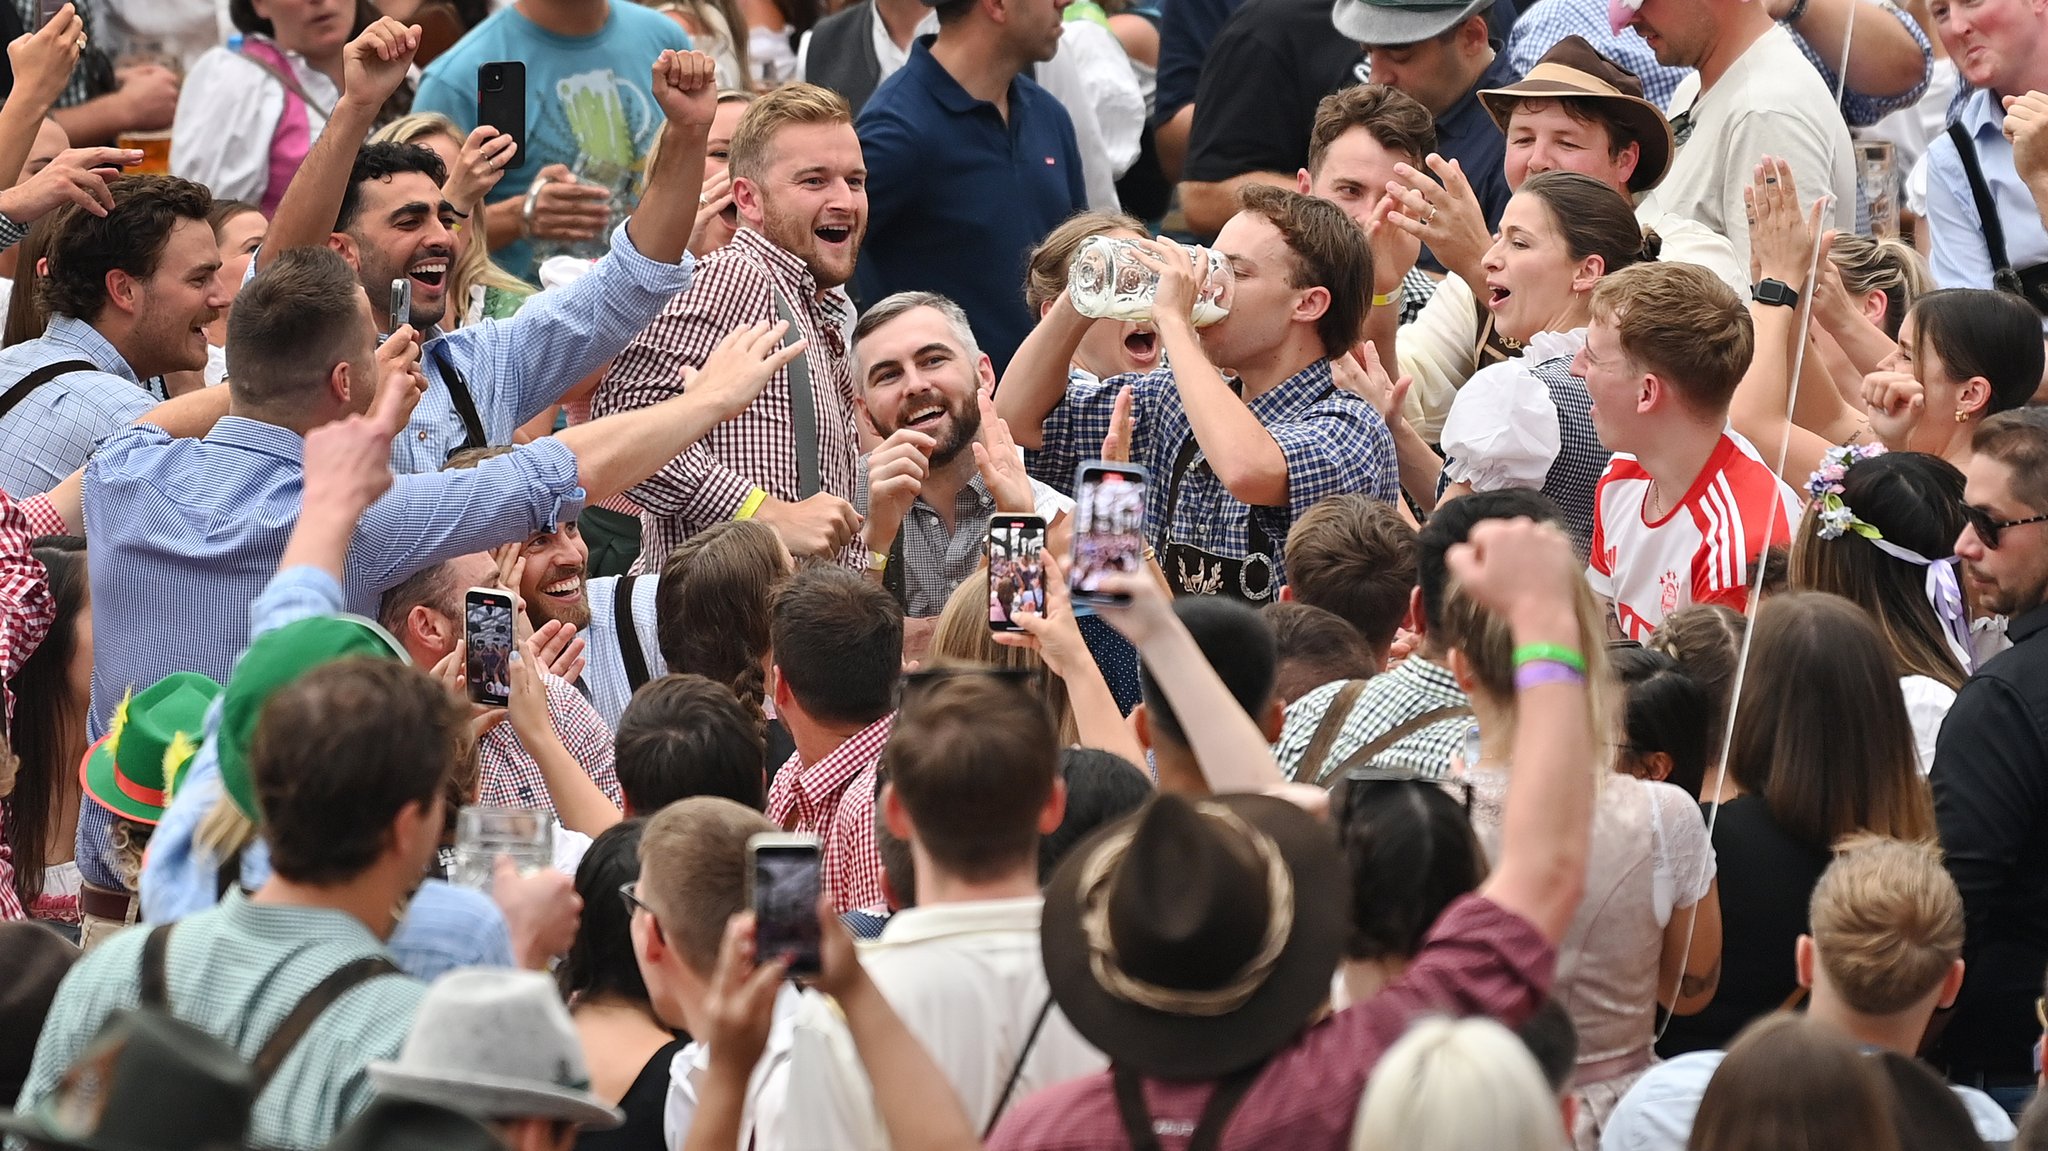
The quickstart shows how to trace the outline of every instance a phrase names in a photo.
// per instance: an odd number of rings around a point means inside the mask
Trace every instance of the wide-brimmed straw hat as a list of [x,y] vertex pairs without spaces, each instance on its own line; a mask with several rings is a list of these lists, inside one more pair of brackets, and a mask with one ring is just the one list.
[[1349,929],[1349,875],[1331,829],[1291,803],[1265,796],[1235,795],[1192,800],[1166,793],[1130,817],[1102,829],[1071,852],[1047,886],[1041,934],[1043,957],[1053,997],[1077,1031],[1119,1065],[1164,1079],[1215,1078],[1260,1062],[1297,1037],[1325,1000]]
[[1656,186],[1668,171],[1676,148],[1672,129],[1662,110],[1643,97],[1642,82],[1633,73],[1601,56],[1587,40],[1575,35],[1563,38],[1520,81],[1502,88],[1481,90],[1478,94],[1483,106],[1505,134],[1508,130],[1510,115],[1522,100],[1567,98],[1600,100],[1640,146],[1640,157],[1629,182],[1629,190],[1638,194]]

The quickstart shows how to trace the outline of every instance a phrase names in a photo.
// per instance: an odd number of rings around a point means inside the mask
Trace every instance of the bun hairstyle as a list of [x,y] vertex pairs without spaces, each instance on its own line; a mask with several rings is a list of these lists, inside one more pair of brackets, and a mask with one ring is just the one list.
[[1661,252],[1661,237],[1642,228],[1628,199],[1611,187],[1583,174],[1554,170],[1536,174],[1525,181],[1517,194],[1535,196],[1548,208],[1554,224],[1574,260],[1600,255],[1607,275],[1632,265],[1656,260]]

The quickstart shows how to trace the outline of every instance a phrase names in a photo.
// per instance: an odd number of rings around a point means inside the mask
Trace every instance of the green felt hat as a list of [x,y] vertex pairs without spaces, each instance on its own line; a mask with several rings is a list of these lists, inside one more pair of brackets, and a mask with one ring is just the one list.
[[317,666],[353,656],[411,661],[399,641],[374,621],[354,615],[329,615],[303,619],[257,636],[239,659],[226,688],[218,751],[223,790],[247,819],[262,821],[249,766],[249,752],[261,710],[274,693]]
[[141,693],[125,696],[116,711],[108,734],[89,748],[81,762],[80,777],[85,794],[114,814],[141,823],[156,824],[167,805],[171,781],[198,750],[207,711],[224,690],[216,681],[195,672],[173,673]]

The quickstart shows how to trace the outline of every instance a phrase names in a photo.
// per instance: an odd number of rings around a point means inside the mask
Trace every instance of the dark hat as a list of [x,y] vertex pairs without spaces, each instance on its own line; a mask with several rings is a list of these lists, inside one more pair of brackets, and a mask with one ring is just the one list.
[[1101,830],[1067,855],[1047,886],[1041,933],[1043,959],[1054,998],[1078,1032],[1120,1066],[1172,1080],[1212,1078],[1258,1063],[1296,1038],[1326,998],[1349,928],[1349,875],[1330,827],[1284,800],[1250,794],[1192,800],[1164,793],[1136,813]]
[[1479,100],[1504,133],[1508,130],[1510,115],[1520,100],[1554,98],[1598,99],[1607,103],[1607,110],[1640,145],[1640,157],[1628,184],[1630,192],[1640,193],[1656,186],[1668,171],[1676,148],[1671,127],[1661,108],[1643,98],[1643,85],[1633,73],[1601,56],[1584,38],[1574,35],[1565,37],[1547,52],[1522,80],[1503,88],[1479,91]]
[[1441,35],[1468,18],[1489,8],[1494,0],[1336,0],[1332,13],[1332,24],[1347,38],[1367,46],[1391,46],[1417,43]]
[[378,1096],[357,1117],[339,1130],[324,1151],[505,1151],[502,1143],[478,1119],[433,1103]]
[[235,1050],[211,1034],[157,1011],[118,1010],[109,1015],[93,1042],[65,1072],[53,1090],[28,1111],[0,1112],[0,1131],[58,1151],[210,1151],[243,1145],[256,1092],[253,1074]]
[[79,949],[43,923],[31,919],[0,923],[0,1101],[18,1099],[29,1070],[38,1038],[61,981],[80,954]]

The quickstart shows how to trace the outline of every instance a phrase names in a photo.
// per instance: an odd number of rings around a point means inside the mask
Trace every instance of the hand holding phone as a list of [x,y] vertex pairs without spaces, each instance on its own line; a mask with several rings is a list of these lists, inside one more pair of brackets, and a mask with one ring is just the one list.
[[1085,461],[1078,470],[1075,487],[1075,526],[1069,571],[1071,595],[1078,604],[1128,604],[1129,595],[1105,591],[1101,583],[1106,575],[1141,573],[1144,565],[1147,474],[1141,466],[1100,460]]
[[786,959],[790,975],[815,976],[822,970],[822,939],[817,907],[822,891],[822,861],[819,841],[809,836],[780,833],[762,833],[751,836],[747,842],[749,902],[756,915],[756,955],[758,960]]
[[526,68],[522,61],[488,61],[477,68],[478,107],[476,124],[490,126],[513,140],[514,150],[506,169],[518,169],[525,163],[527,139]]
[[465,594],[465,639],[467,650],[467,677],[470,700],[486,706],[503,707],[509,704],[511,691],[511,655],[514,638],[514,601],[511,593],[499,588],[471,587]]
[[389,317],[387,334],[410,322],[412,307],[412,284],[409,277],[403,276],[391,280],[389,304]]
[[1046,539],[1046,524],[1040,516],[999,513],[990,519],[988,544],[989,626],[992,631],[1011,632],[1024,630],[1015,622],[1015,615],[1021,611],[1045,615],[1047,605],[1044,568],[1039,556]]

